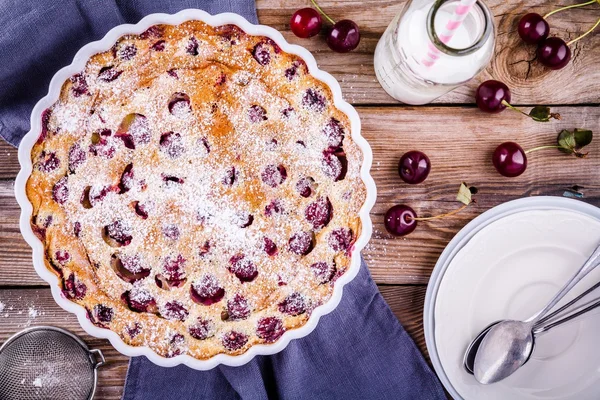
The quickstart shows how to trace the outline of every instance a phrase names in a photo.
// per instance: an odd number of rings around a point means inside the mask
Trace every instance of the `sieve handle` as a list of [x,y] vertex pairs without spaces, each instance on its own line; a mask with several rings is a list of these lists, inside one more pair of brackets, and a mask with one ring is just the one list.
[[95,369],[105,364],[107,362],[106,361],[102,352],[98,349],[91,349],[93,350],[89,350],[90,355],[94,356],[92,358],[95,363],[94,366]]

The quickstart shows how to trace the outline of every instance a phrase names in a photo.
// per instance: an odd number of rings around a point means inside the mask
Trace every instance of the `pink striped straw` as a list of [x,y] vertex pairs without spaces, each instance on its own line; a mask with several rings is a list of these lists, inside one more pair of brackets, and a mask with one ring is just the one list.
[[[464,20],[476,2],[478,0],[461,0],[454,11],[452,16],[446,24],[442,32],[438,37],[444,44],[447,44],[452,38],[457,28],[461,26]],[[428,46],[428,50],[421,62],[427,67],[433,66],[439,57],[441,52],[433,43],[429,42]]]

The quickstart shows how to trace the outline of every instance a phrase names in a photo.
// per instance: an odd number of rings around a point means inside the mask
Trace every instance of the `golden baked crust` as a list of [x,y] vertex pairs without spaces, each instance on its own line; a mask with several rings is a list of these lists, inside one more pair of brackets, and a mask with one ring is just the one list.
[[301,58],[284,52],[268,38],[248,35],[233,25],[213,27],[195,20],[177,26],[155,25],[142,34],[121,37],[112,50],[92,56],[83,71],[64,83],[59,100],[42,114],[42,133],[31,154],[34,169],[27,183],[27,194],[33,206],[32,228],[46,247],[46,266],[58,275],[65,297],[85,307],[93,324],[116,331],[127,345],[148,346],[164,357],[186,354],[198,359],[206,359],[220,353],[241,354],[254,344],[275,342],[284,331],[304,325],[313,309],[330,298],[335,280],[349,268],[351,248],[361,229],[358,213],[365,199],[365,188],[359,173],[362,153],[351,137],[348,117],[335,107],[329,87],[311,76]]

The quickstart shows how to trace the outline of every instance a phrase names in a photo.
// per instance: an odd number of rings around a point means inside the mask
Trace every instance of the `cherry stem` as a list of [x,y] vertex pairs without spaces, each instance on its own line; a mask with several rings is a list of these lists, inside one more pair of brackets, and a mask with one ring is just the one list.
[[[317,3],[315,0],[311,0],[312,3],[315,7],[330,23],[335,25],[335,21],[326,14]],[[597,0],[593,0],[595,1]]]
[[543,16],[544,20],[545,19],[550,16],[561,11],[573,8],[585,6],[593,4],[597,2],[597,0],[592,0],[587,2],[563,7],[560,8],[550,12]]
[[411,219],[417,221],[425,221],[444,218],[458,213],[468,207],[470,203],[462,206],[458,209],[455,210],[448,213],[430,217],[424,217],[416,218],[408,217]]
[[531,118],[532,117],[518,108],[513,106],[505,100],[502,100],[502,104],[511,109],[526,116]]
[[535,151],[546,149],[561,149],[562,147],[563,146],[555,145],[547,145],[545,146],[541,146],[530,149],[526,151],[525,150],[525,154],[528,154]]
[[582,35],[568,42],[567,41],[567,46],[569,46],[574,43],[591,33],[591,32],[595,30],[595,28],[599,26],[600,24],[600,19],[598,19],[598,21],[594,24],[595,25]]
[[[534,119],[532,116],[524,112],[518,108],[513,106],[505,100],[502,100],[502,104],[509,108],[530,118]],[[595,1],[597,0],[593,0]]]
[[[512,110],[513,110],[536,121],[540,121],[541,120],[537,119],[521,110],[518,108],[513,106],[505,100],[504,101],[503,99],[501,103]],[[560,114],[554,113],[549,113],[549,119],[552,118],[559,120],[561,119]]]

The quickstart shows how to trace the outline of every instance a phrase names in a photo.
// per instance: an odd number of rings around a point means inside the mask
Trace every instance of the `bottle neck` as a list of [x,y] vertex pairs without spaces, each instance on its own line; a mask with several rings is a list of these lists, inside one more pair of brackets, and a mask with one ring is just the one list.
[[[427,32],[432,44],[441,52],[451,56],[463,56],[471,54],[482,48],[493,33],[493,18],[489,9],[481,0],[477,0],[474,4],[468,0],[436,0],[434,4],[429,11],[427,18]],[[467,43],[461,43],[461,48],[453,47],[449,44],[458,40],[452,40],[453,35],[464,34],[464,32],[469,32]]]

